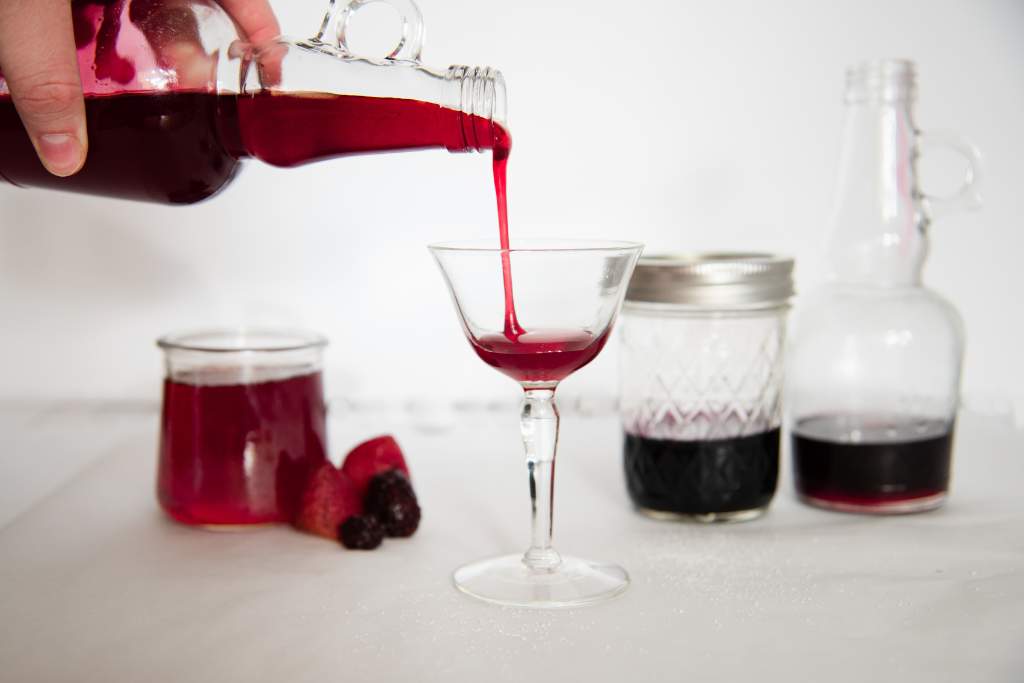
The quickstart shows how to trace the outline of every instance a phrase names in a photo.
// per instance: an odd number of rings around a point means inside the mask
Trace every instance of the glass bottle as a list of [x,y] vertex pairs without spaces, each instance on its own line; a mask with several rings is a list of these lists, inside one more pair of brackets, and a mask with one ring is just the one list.
[[[917,130],[911,117],[915,93],[915,66],[909,61],[879,61],[853,67],[847,73],[846,114],[837,197],[826,253],[829,280],[797,307],[788,357],[786,398],[797,494],[804,502],[825,508],[856,512],[897,513],[924,511],[941,505],[947,494],[964,343],[963,324],[953,305],[921,283],[931,219],[943,210],[976,207],[977,150],[953,136],[926,136]],[[918,188],[916,165],[919,150],[928,143],[949,146],[965,156],[970,166],[965,184],[955,196],[943,200],[925,195]]]
[[[85,166],[71,178],[52,177],[39,162],[15,110],[5,81],[0,77],[0,179],[21,187],[37,187],[171,204],[192,204],[214,195],[232,181],[245,157],[284,167],[350,154],[441,147],[453,152],[507,148],[505,83],[495,69],[458,66],[433,71],[419,62],[424,33],[421,14],[412,0],[332,0],[317,34],[303,41],[280,37],[255,45],[240,38],[234,23],[215,0],[71,0],[81,79],[85,94],[89,149]],[[382,60],[353,55],[347,42],[349,20],[363,5],[386,1],[402,15],[402,37],[397,47]]]

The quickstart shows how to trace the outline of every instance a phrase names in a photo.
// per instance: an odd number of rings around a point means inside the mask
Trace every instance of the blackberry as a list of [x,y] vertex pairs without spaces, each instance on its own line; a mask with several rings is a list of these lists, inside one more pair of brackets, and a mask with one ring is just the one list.
[[375,476],[371,479],[364,502],[364,508],[367,514],[373,515],[380,521],[386,535],[390,537],[407,537],[412,535],[418,527],[421,517],[421,511],[411,484],[407,476],[400,470],[392,469]]
[[338,528],[338,538],[347,549],[371,550],[377,548],[383,540],[384,530],[376,518],[370,515],[357,516],[358,515],[348,517]]

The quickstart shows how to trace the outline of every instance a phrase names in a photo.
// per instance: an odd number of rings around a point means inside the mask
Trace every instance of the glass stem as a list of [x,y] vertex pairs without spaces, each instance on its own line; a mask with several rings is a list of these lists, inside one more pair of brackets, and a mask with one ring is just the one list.
[[524,555],[523,562],[531,570],[541,572],[550,571],[558,567],[562,559],[552,547],[554,475],[559,426],[559,415],[554,400],[554,389],[527,389],[522,403],[521,420],[521,431],[525,449],[528,471],[531,502],[532,528],[531,546]]

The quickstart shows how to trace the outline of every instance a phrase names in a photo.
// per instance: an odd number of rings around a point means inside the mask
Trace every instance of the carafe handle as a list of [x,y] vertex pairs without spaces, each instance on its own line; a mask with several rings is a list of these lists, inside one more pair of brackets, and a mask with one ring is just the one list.
[[922,206],[929,220],[956,212],[977,210],[982,206],[982,200],[979,191],[979,183],[982,170],[982,157],[977,147],[958,134],[946,131],[917,133],[918,156],[930,149],[943,148],[952,150],[967,161],[967,167],[964,182],[956,192],[946,196],[935,196],[922,192]]
[[[356,57],[348,47],[347,40],[350,20],[358,10],[367,5],[380,2],[389,5],[397,11],[402,20],[402,33],[398,44],[384,59],[388,62],[410,62],[419,65],[424,38],[424,28],[422,14],[413,0],[330,0],[330,4],[314,42],[322,43],[333,39],[343,55],[350,57]],[[357,57],[367,57],[362,54]]]

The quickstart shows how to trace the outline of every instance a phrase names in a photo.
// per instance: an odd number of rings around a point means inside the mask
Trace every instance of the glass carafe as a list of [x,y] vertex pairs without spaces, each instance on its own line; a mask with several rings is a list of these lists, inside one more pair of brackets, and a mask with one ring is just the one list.
[[[170,204],[190,204],[214,195],[234,179],[242,159],[251,158],[284,167],[350,154],[428,148],[464,151],[507,148],[505,84],[499,72],[489,68],[453,66],[445,70],[430,70],[419,61],[424,36],[422,18],[413,0],[331,0],[322,24],[311,39],[297,40],[280,37],[258,44],[245,41],[228,15],[214,0],[71,0],[82,85],[85,93],[89,149],[85,166],[71,178],[52,177],[40,163],[16,113],[5,81],[0,75],[0,179],[20,187],[40,187]],[[391,54],[378,59],[353,55],[347,44],[349,20],[361,7],[374,2],[387,2],[402,18],[402,38]]]
[[[883,60],[849,69],[845,96],[847,108],[837,198],[825,257],[830,280],[797,306],[787,365],[786,399],[797,492],[802,500],[820,507],[858,512],[885,513],[917,512],[940,506],[947,494],[964,340],[961,319],[949,301],[922,285],[922,270],[927,253],[930,220],[943,210],[975,207],[978,154],[972,146],[951,135],[933,136],[918,132],[911,117],[916,85],[913,63]],[[955,196],[940,200],[923,194],[918,187],[916,165],[919,150],[930,144],[947,145],[965,156],[970,166],[965,184]]]

